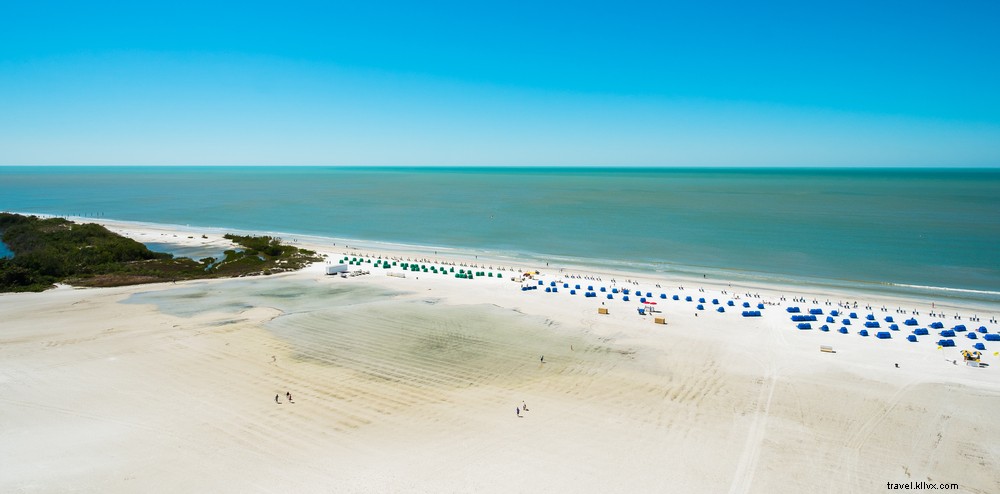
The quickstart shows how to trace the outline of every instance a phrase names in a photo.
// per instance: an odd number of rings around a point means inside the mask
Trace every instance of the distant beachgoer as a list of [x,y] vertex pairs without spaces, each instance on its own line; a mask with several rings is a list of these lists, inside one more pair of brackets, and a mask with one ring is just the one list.
[[520,416],[520,408],[517,408],[516,406],[516,414],[519,418]]
[[286,396],[288,400],[288,401],[292,401],[292,397],[290,393],[291,392],[286,392]]
[[897,363],[895,363],[895,367],[898,368],[899,368],[899,364]]
[[526,402],[522,402],[522,407],[524,411],[528,411],[528,409],[526,405]]
[[281,395],[277,394],[275,396],[275,401],[277,404],[281,404],[279,397]]
[[540,362],[543,363],[544,363],[544,358],[543,354],[540,358]]

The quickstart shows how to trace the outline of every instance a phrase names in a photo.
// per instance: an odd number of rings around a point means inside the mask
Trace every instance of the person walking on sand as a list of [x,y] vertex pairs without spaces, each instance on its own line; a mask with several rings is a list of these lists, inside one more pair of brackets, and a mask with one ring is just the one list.
[[544,363],[544,358],[543,354],[540,358],[540,362],[543,363]]
[[277,394],[275,396],[275,401],[277,404],[281,404],[279,396],[281,395]]
[[520,408],[516,407],[516,409],[515,409],[517,417],[520,417]]
[[286,392],[286,397],[288,401],[288,402],[292,403],[293,402],[292,397],[290,393],[291,392]]
[[525,412],[529,410],[528,409],[526,405],[526,402],[522,402],[522,408]]

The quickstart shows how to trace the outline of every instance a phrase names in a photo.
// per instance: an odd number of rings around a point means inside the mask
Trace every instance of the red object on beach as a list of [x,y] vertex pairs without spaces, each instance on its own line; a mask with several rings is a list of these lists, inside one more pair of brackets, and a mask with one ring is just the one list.
[[649,305],[655,305],[658,303],[651,301],[647,301],[643,303]]

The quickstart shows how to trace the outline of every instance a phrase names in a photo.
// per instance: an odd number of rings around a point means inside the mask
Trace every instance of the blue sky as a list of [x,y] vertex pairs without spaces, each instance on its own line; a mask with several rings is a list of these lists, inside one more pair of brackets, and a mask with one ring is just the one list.
[[763,6],[740,2],[510,2],[474,5],[470,2],[297,2],[108,2],[6,2],[0,3],[0,164],[594,165],[665,166],[1000,166],[1000,29],[1000,2],[988,1],[922,2],[770,2]]

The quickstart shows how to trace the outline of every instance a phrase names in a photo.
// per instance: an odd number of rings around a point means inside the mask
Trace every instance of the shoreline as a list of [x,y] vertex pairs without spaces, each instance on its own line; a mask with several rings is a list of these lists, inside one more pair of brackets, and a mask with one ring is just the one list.
[[[520,259],[454,248],[428,246],[261,231],[138,222],[77,217],[68,217],[71,221],[99,223],[116,232],[141,241],[154,242],[157,234],[179,235],[178,240],[186,240],[185,236],[194,236],[196,245],[204,233],[220,236],[227,233],[281,237],[287,243],[324,253],[330,253],[378,256],[394,256],[413,259],[439,259],[445,262],[472,264],[483,266],[500,265],[521,270],[537,270],[551,274],[569,273],[606,278],[643,280],[648,284],[670,280],[670,284],[690,285],[720,291],[733,289],[741,291],[768,293],[772,298],[804,296],[825,300],[869,300],[873,306],[916,309],[925,315],[931,311],[962,311],[965,318],[975,313],[981,319],[1000,318],[1000,300],[994,301],[947,296],[953,291],[981,293],[981,291],[936,287],[920,287],[938,292],[936,297],[913,293],[896,293],[890,288],[899,285],[873,284],[862,286],[823,284],[832,280],[797,281],[731,280],[698,277],[692,273],[642,272],[607,266],[570,263],[546,266],[544,261],[536,259]],[[158,243],[170,243],[172,236]],[[227,240],[214,245],[229,245]]]
[[[230,233],[249,235],[267,235],[281,238],[290,243],[301,240],[302,245],[311,245],[320,250],[343,252],[341,246],[355,252],[398,254],[410,257],[424,256],[460,259],[465,262],[481,261],[533,269],[566,270],[653,279],[674,279],[692,283],[707,283],[718,287],[731,285],[774,292],[785,292],[799,290],[805,293],[834,294],[888,300],[934,301],[948,307],[971,309],[979,306],[990,307],[993,312],[1000,314],[1000,291],[947,287],[927,286],[885,281],[870,281],[823,278],[701,266],[676,264],[662,265],[652,262],[605,260],[594,258],[572,258],[529,252],[518,253],[446,246],[440,246],[262,230],[252,230],[214,226],[197,226],[76,216],[60,216],[76,222],[90,222],[106,225],[117,225],[124,230],[147,228],[153,232],[213,233],[219,235]],[[50,214],[14,212],[20,214],[47,217],[58,217]]]

